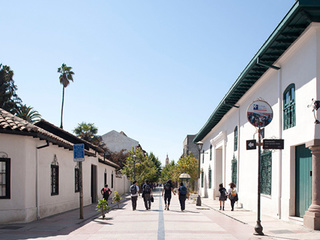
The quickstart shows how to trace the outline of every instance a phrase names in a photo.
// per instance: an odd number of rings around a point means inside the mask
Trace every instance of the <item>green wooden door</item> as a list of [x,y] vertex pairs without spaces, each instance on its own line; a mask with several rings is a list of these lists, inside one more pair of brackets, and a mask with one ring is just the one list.
[[310,149],[306,148],[304,144],[296,147],[296,212],[296,216],[303,217],[305,213],[308,209],[312,202],[312,155]]

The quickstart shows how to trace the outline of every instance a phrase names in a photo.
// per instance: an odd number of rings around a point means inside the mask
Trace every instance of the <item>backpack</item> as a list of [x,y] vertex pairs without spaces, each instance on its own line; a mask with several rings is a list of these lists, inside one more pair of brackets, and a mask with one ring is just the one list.
[[180,190],[180,194],[185,195],[187,194],[187,188],[184,186],[182,186],[178,189]]
[[221,189],[221,191],[219,190],[221,194],[221,197],[224,197],[228,195],[225,189]]
[[137,193],[137,189],[135,184],[133,184],[130,188],[131,194],[133,195]]
[[170,191],[171,189],[171,185],[168,183],[165,184],[165,189],[166,191]]
[[150,193],[151,192],[151,188],[150,188],[149,184],[145,184],[144,189],[145,194],[146,193]]

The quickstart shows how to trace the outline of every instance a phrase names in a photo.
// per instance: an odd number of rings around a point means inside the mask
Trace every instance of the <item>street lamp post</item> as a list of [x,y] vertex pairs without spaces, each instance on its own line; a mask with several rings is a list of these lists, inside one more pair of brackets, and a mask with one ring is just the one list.
[[197,201],[196,205],[199,206],[201,206],[200,188],[200,159],[201,151],[203,146],[203,142],[200,141],[195,144],[197,144],[198,152],[199,150],[198,161],[198,194]]
[[136,180],[135,177],[135,165],[136,159],[136,155],[133,155],[134,167],[134,182]]

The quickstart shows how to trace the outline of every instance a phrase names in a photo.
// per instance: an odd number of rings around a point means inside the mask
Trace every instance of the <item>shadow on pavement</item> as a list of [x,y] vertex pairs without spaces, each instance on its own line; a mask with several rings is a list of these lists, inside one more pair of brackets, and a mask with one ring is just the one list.
[[[64,236],[68,235],[72,232],[80,228],[89,222],[94,221],[100,224],[112,225],[114,224],[106,222],[114,219],[106,217],[104,221],[101,217],[101,213],[97,213],[96,208],[97,202],[92,204],[84,207],[84,219],[80,219],[79,209],[72,210],[59,214],[47,217],[34,222],[26,223],[6,224],[0,225],[0,239],[12,240],[21,239],[21,240],[26,239],[44,238],[49,237]],[[124,196],[122,201],[119,204],[121,208],[118,209],[118,204],[111,204],[111,211],[120,210],[126,205],[126,203],[130,198]]]

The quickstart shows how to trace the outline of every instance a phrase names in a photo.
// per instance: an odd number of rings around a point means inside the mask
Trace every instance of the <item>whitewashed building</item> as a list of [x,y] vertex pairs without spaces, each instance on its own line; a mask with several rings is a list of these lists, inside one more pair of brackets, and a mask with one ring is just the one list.
[[262,149],[261,158],[261,211],[265,214],[271,215],[285,220],[292,219],[301,219],[307,227],[314,229],[320,229],[320,125],[315,122],[320,116],[317,111],[317,101],[320,97],[320,0],[313,1],[301,0],[296,2],[236,80],[202,128],[195,137],[194,142],[202,141],[204,145],[200,160],[200,193],[202,197],[215,198],[219,196],[218,186],[221,182],[227,187],[230,182],[234,182],[237,186],[239,197],[238,205],[257,212],[258,166],[258,150],[247,150],[246,141],[258,138],[257,129],[247,121],[247,109],[255,100],[262,99],[269,103],[273,111],[273,120],[262,132],[264,139],[284,139],[284,150],[270,150]]
[[73,209],[79,208],[79,172],[78,163],[73,161],[73,144],[82,142],[85,146],[85,160],[82,164],[83,172],[83,200],[84,206],[94,203],[101,198],[100,189],[107,183],[112,189],[117,191],[121,194],[128,191],[129,183],[125,176],[116,176],[116,171],[119,166],[103,157],[103,150],[43,120],[39,126],[31,124],[1,109],[0,110],[0,224],[6,223],[29,222],[52,215]]

